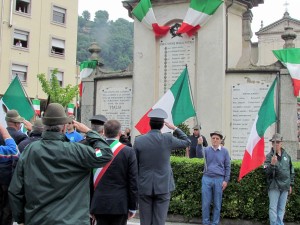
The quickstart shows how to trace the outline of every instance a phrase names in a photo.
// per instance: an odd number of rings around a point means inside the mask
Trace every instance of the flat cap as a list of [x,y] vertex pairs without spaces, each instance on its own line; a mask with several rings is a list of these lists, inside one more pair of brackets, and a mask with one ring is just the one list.
[[218,135],[222,140],[223,138],[223,134],[219,131],[215,131],[211,133],[210,132],[210,137],[214,136],[212,135]]
[[193,128],[193,130],[197,130],[201,129],[201,125],[195,125]]
[[155,109],[154,109],[148,113],[148,118],[149,116],[150,120],[157,121],[164,121],[164,118],[165,120],[168,116],[166,112],[163,109],[157,108]]
[[103,125],[107,120],[107,119],[104,115],[98,114],[99,115],[94,115],[90,120],[92,124]]
[[272,142],[276,142],[274,141],[281,142],[283,141],[283,137],[278,133],[275,133],[272,137],[273,138],[269,140]]
[[19,115],[18,111],[14,110],[11,110],[7,111],[5,119],[8,122],[22,123],[24,120],[24,118]]

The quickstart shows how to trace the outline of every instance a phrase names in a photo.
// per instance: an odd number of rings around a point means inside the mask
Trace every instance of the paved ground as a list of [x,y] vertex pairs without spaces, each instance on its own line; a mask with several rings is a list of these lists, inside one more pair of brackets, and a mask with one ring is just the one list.
[[[136,219],[134,218],[130,220],[127,222],[127,225],[140,225],[139,220],[140,219]],[[166,222],[165,225],[190,225],[192,224],[184,223],[180,223],[170,222]]]

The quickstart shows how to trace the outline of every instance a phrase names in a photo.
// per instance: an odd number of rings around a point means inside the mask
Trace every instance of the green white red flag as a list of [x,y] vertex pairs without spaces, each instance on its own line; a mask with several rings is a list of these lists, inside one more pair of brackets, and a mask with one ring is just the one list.
[[4,126],[6,126],[5,115],[6,117],[6,110],[11,110],[13,109],[18,111],[21,117],[25,118],[27,120],[31,120],[35,113],[32,105],[29,99],[27,98],[21,83],[18,77],[19,76],[16,76],[7,89],[0,101],[0,123]]
[[263,164],[265,160],[264,145],[264,135],[266,131],[276,120],[276,116],[274,100],[275,88],[278,79],[275,79],[268,92],[260,108],[253,125],[249,136],[240,170],[239,176],[238,180],[240,181],[244,176],[250,172]]
[[[97,66],[98,62],[97,60],[93,60],[89,61],[83,61],[80,65],[80,79],[86,78],[90,76],[93,71]],[[82,96],[82,92],[83,88],[82,82],[80,82],[79,87],[79,95]]]
[[300,86],[300,48],[288,48],[284,49],[278,50],[273,50],[273,53],[279,61],[281,61],[287,68],[291,76],[294,88],[294,94],[295,96],[299,96]]
[[223,2],[222,0],[191,0],[190,5],[185,17],[181,26],[177,32],[178,34],[185,33],[189,36],[195,35],[196,32],[208,21],[218,8]]
[[75,105],[73,103],[69,103],[67,106],[68,115],[70,115],[68,116],[74,115],[74,109]]
[[[195,110],[191,98],[188,76],[188,71],[186,67],[181,74],[172,86],[161,98],[139,121],[135,126],[138,131],[142,134],[147,133],[150,129],[148,113],[154,109],[160,108],[167,112],[168,118],[164,120],[175,125],[178,125],[183,122],[187,119],[191,117],[195,116]],[[167,128],[164,128],[163,132],[168,132]]]
[[141,22],[148,28],[154,32],[155,34],[155,36],[160,37],[166,35],[170,29],[170,27],[168,26],[159,26],[156,20],[152,6],[150,0],[141,0],[135,8],[133,9],[132,14]]
[[40,100],[38,99],[33,99],[32,102],[34,110],[36,114],[36,115],[40,116]]

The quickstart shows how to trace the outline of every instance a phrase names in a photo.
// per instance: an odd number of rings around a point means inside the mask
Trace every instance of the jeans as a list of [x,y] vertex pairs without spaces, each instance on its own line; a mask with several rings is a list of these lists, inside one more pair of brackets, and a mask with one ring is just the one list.
[[276,189],[272,189],[268,191],[269,199],[269,213],[270,225],[284,225],[283,220],[283,219],[285,212],[286,203],[287,201],[288,191],[281,191]]
[[[202,178],[202,221],[203,225],[218,225],[220,220],[220,214],[222,202],[222,195],[223,193],[222,188],[222,184],[224,180],[224,178],[222,177],[212,178],[204,175]],[[212,223],[210,220],[210,212],[211,204],[213,201],[213,210]]]

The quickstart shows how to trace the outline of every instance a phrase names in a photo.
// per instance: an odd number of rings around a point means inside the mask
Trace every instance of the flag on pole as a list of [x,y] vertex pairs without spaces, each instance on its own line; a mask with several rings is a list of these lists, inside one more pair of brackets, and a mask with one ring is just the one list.
[[30,120],[34,115],[34,110],[32,105],[29,99],[27,98],[21,83],[18,77],[19,76],[16,76],[7,89],[0,101],[0,120],[1,124],[5,126],[6,125],[5,118],[6,113],[5,109],[10,110],[14,109],[18,111],[21,117],[23,117],[27,120]]
[[[183,122],[187,119],[191,117],[195,116],[195,110],[191,98],[190,89],[189,87],[188,72],[186,67],[181,74],[172,86],[161,98],[139,121],[135,126],[138,131],[142,134],[147,133],[150,129],[149,121],[150,121],[149,117],[147,116],[149,112],[156,108],[160,108],[164,110],[168,114],[168,118],[165,121],[172,123],[175,125],[177,125]],[[168,130],[162,130],[165,131],[170,131]]]
[[291,76],[294,88],[294,96],[299,96],[300,84],[300,48],[287,48],[285,49],[277,50],[273,50],[273,53],[279,61],[281,61],[287,68]]
[[97,60],[93,60],[91,61],[83,61],[80,65],[80,79],[86,78],[86,77],[90,76],[93,71],[97,66],[98,61]]
[[33,99],[32,102],[34,110],[36,114],[36,115],[40,116],[40,100],[38,99]]
[[141,22],[148,28],[154,32],[157,37],[163,36],[167,34],[170,29],[170,27],[168,26],[159,26],[156,20],[152,6],[150,0],[141,0],[135,8],[133,9],[132,14]]
[[264,135],[267,128],[273,124],[276,120],[276,116],[274,100],[275,86],[277,82],[277,79],[275,79],[268,92],[260,108],[253,125],[248,140],[246,148],[240,170],[239,177],[239,181],[247,174],[258,167],[263,164],[265,160],[264,147]]
[[70,115],[68,116],[74,115],[74,109],[75,105],[73,103],[69,103],[67,106],[68,115]]
[[[80,79],[86,78],[90,76],[93,71],[97,66],[98,62],[97,60],[93,60],[89,61],[83,61],[80,65]],[[83,88],[82,82],[80,82],[78,86],[79,90],[79,96],[82,96],[82,92]]]
[[183,33],[187,33],[188,37],[193,35],[208,21],[218,8],[223,2],[222,0],[191,0],[190,5],[185,17],[181,26],[177,32],[179,34]]

